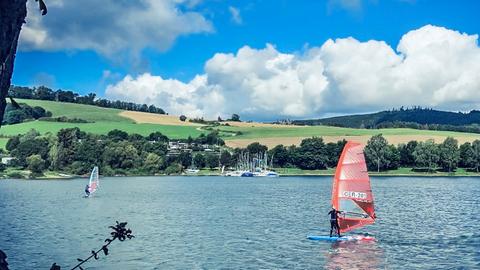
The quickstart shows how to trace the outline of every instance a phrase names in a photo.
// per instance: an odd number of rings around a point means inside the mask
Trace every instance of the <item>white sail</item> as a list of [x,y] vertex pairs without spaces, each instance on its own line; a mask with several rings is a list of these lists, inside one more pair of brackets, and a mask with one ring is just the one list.
[[98,189],[99,185],[99,170],[97,166],[95,166],[92,171],[90,176],[88,188],[88,189],[91,195],[92,194]]

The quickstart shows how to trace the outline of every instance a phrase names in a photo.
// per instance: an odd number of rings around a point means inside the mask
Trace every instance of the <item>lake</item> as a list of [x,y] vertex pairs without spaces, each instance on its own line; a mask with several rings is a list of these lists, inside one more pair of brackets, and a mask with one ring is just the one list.
[[307,240],[305,236],[313,234],[328,234],[331,187],[331,177],[232,178],[222,177],[125,177],[121,178],[102,178],[99,190],[93,198],[82,198],[87,179],[61,180],[0,180],[0,247],[7,255],[11,269],[49,269],[54,261],[65,269],[76,264],[76,258],[86,258],[92,249],[100,248],[110,232],[109,226],[117,221],[127,221],[136,238],[122,242],[116,241],[110,245],[110,254],[87,263],[85,269],[395,269],[433,269],[444,268],[469,269],[480,268],[480,178],[372,177],[372,186],[376,202],[377,223],[354,232],[375,234],[376,242],[327,243]]

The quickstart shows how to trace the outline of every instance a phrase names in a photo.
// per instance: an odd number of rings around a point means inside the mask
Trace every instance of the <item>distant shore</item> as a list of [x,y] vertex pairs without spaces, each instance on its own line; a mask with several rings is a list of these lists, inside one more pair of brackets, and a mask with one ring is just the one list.
[[[480,177],[480,173],[459,168],[454,172],[445,172],[441,171],[431,172],[421,172],[412,170],[412,168],[398,168],[400,169],[380,172],[369,172],[369,175],[373,177],[377,176],[406,177]],[[47,171],[41,176],[31,177],[29,170],[10,170],[3,173],[1,179],[21,179],[44,180],[87,178],[89,175],[74,175],[63,172]],[[335,172],[335,169],[320,170],[304,170],[296,168],[275,168],[275,171],[279,173],[281,177],[296,176],[333,176]],[[202,169],[196,174],[172,174],[171,176],[222,176],[219,170]],[[156,174],[154,175],[113,175],[107,177],[124,177],[147,176],[168,176],[165,174]]]

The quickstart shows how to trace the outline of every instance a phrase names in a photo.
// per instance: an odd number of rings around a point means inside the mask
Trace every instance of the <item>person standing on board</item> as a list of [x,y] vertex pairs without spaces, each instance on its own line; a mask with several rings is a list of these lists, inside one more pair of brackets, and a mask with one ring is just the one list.
[[89,187],[88,183],[85,188],[85,191],[87,198],[90,194]]
[[338,215],[342,213],[341,211],[337,211],[333,206],[332,208],[328,213],[329,216],[330,214],[330,221],[331,225],[330,232],[330,237],[332,237],[332,233],[335,229],[338,237],[341,237],[340,232],[340,230],[338,222]]

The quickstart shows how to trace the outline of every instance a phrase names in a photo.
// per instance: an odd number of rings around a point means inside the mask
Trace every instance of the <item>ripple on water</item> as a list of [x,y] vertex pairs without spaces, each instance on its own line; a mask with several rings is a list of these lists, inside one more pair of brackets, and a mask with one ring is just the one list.
[[330,203],[331,177],[290,177],[275,179],[249,179],[213,177],[139,177],[134,178],[104,178],[99,193],[91,199],[81,198],[85,180],[59,181],[0,181],[0,246],[8,255],[12,269],[47,269],[54,261],[65,267],[74,263],[76,258],[88,255],[89,250],[100,246],[109,233],[108,227],[116,220],[126,220],[134,231],[136,239],[122,243],[116,243],[111,246],[111,254],[89,265],[89,269],[434,269],[442,268],[480,269],[480,245],[479,204],[480,180],[476,178],[372,178],[378,218],[377,223],[357,232],[374,234],[377,242],[357,242],[327,243],[305,240],[307,234],[328,234],[329,224],[327,214]]

